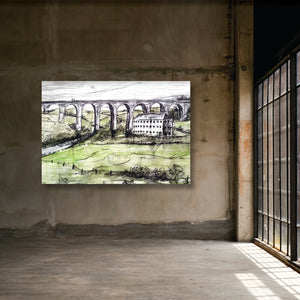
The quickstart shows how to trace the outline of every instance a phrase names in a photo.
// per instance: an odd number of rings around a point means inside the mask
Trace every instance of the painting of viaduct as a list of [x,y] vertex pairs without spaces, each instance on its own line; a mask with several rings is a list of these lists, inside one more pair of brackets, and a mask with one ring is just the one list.
[[82,113],[85,106],[89,104],[93,107],[94,115],[94,131],[97,132],[100,127],[100,117],[101,109],[104,105],[109,106],[111,122],[111,130],[115,131],[117,127],[117,116],[118,108],[124,105],[126,108],[127,113],[126,122],[126,132],[131,132],[133,128],[134,109],[138,106],[142,107],[143,113],[146,114],[150,113],[153,104],[159,104],[161,112],[169,113],[170,107],[176,105],[178,109],[181,122],[187,119],[190,108],[190,100],[188,97],[180,95],[175,97],[170,97],[170,99],[163,99],[141,100],[137,99],[133,100],[77,100],[73,99],[70,101],[59,100],[53,101],[42,101],[42,110],[45,114],[53,105],[57,105],[59,109],[59,113],[58,122],[60,123],[64,122],[66,108],[71,105],[75,108],[76,114],[76,129],[80,132],[82,125]]
[[42,85],[41,115],[42,123],[41,139],[42,143],[42,175],[41,180],[43,184],[191,184],[190,165],[190,121],[191,123],[190,81],[105,81],[44,81]]

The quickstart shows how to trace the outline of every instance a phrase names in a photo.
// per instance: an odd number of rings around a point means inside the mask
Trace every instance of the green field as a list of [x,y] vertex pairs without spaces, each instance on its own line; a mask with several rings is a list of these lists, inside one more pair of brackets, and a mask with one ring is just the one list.
[[[125,180],[134,183],[170,183],[173,178],[173,183],[189,183],[190,173],[190,144],[137,145],[115,144],[100,145],[88,144],[81,144],[66,150],[55,153],[47,156],[42,159],[42,182],[49,184],[65,183],[72,184],[76,183],[87,184],[99,184],[124,183]],[[133,178],[119,173],[136,166],[148,167],[152,172],[156,169],[164,170],[168,172],[174,170],[174,164],[180,172],[178,180],[175,182],[173,177],[169,175],[169,180],[157,180],[153,181],[146,178]]]
[[[126,112],[121,110],[118,114],[116,137],[112,138],[110,134],[110,115],[108,111],[101,113],[99,131],[84,141],[68,149],[60,151],[42,158],[42,183],[47,184],[120,184],[125,183],[144,184],[148,183],[173,184],[185,184],[190,183],[190,121],[180,122],[175,120],[175,136],[166,140],[141,137],[125,137]],[[90,110],[83,113],[82,130],[79,134],[75,128],[76,118],[72,109],[67,110],[64,122],[58,123],[58,109],[42,114],[42,141],[44,146],[56,144],[66,139],[71,139],[87,133],[92,134],[93,124],[93,114]]]

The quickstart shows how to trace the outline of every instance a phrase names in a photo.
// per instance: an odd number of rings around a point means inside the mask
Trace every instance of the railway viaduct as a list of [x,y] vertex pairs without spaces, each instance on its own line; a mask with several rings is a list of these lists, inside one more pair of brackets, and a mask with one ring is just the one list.
[[51,106],[56,105],[58,106],[59,110],[58,122],[64,122],[65,112],[66,108],[70,106],[75,107],[76,113],[76,129],[80,131],[82,127],[82,115],[84,106],[89,104],[92,105],[94,113],[94,131],[97,132],[100,127],[100,116],[101,110],[104,105],[108,105],[110,111],[111,129],[113,133],[117,128],[117,113],[120,106],[124,105],[127,111],[126,126],[126,131],[131,132],[133,128],[134,111],[136,107],[141,106],[144,113],[150,113],[152,105],[156,104],[160,104],[160,112],[164,112],[169,113],[171,106],[176,105],[178,108],[180,116],[180,120],[182,121],[187,119],[190,106],[190,99],[184,96],[178,96],[169,99],[159,100],[160,99],[146,100],[77,100],[73,99],[70,101],[63,100],[49,101],[42,101],[42,112],[45,113],[49,110]]

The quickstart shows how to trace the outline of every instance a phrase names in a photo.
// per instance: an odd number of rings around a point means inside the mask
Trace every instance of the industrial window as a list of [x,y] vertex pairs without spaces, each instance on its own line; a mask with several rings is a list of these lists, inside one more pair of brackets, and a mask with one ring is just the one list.
[[257,240],[265,243],[278,250],[291,261],[300,261],[300,162],[300,132],[299,128],[300,120],[299,116],[300,102],[300,52],[298,48],[259,81],[256,88],[255,107],[255,155],[254,159],[255,167],[254,179],[255,187],[255,233]]

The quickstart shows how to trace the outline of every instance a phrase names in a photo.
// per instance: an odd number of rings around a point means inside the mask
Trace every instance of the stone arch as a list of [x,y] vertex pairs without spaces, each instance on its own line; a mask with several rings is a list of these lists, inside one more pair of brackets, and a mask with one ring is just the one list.
[[89,103],[86,103],[82,104],[82,118],[81,120],[82,126],[85,130],[93,132],[95,128],[95,117],[94,119],[95,113],[95,107],[93,104]]
[[66,105],[65,103],[65,108],[66,110],[70,108],[71,107],[73,107],[74,108],[76,113],[78,112],[78,108],[77,105],[76,105],[72,103],[67,103]]
[[[123,132],[126,135],[128,131],[130,118],[130,108],[128,104],[124,103],[123,103],[116,106],[116,114],[117,122],[116,126],[117,126],[116,130],[119,131]],[[123,109],[120,111],[120,110],[123,106]],[[122,114],[121,112],[122,110],[123,112]]]
[[[142,113],[144,114],[148,113],[148,111],[147,106],[143,103],[139,103],[135,105],[133,109],[133,115],[135,118],[138,114]],[[138,111],[143,111],[141,112],[137,112],[137,109],[139,106],[143,109]]]
[[184,117],[183,112],[183,108],[181,104],[177,103],[172,103],[169,108],[169,115],[175,120],[183,120]]
[[[103,127],[110,126],[110,128],[112,136],[114,136],[116,130],[117,124],[117,106],[112,104],[108,102],[107,103],[103,103],[101,106],[101,113],[100,115],[102,116],[100,122],[101,123],[105,126]],[[105,117],[103,120],[103,116]]]
[[60,104],[60,111],[62,107],[63,109],[63,115],[64,115],[63,119],[66,124],[70,126],[71,129],[78,129],[77,123],[78,115],[78,109],[77,105],[70,103],[65,104],[67,105],[61,106]]
[[127,114],[129,111],[130,113],[130,109],[131,109],[129,105],[127,103],[123,103],[121,104],[120,104],[116,106],[116,110],[118,111],[120,107],[124,106],[126,109]]
[[155,107],[159,107],[159,112],[165,112],[165,105],[159,102],[155,102],[151,104],[150,111],[152,113],[157,113],[157,111],[153,108]]
[[111,123],[111,119],[113,108],[111,104],[109,103],[103,103],[102,105],[101,103],[100,120],[100,125],[102,128],[107,126],[107,125]]
[[96,103],[91,104],[93,105],[94,111],[94,131],[95,133],[99,130],[100,126],[100,117],[101,109],[101,105],[100,105]]

